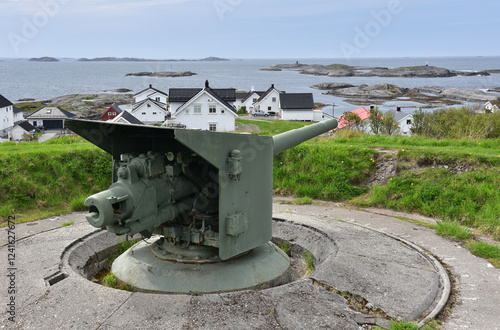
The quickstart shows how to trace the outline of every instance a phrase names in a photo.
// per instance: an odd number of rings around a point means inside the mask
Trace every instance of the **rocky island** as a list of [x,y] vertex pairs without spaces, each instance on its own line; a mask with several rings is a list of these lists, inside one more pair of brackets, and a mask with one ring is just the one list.
[[30,58],[29,61],[38,62],[59,62],[59,60],[53,57],[44,56],[46,57],[34,58]]
[[183,71],[181,72],[144,72],[132,73],[128,73],[124,76],[135,76],[156,77],[164,77],[168,78],[177,77],[186,77],[195,75],[197,74],[190,71]]
[[472,71],[450,70],[433,66],[414,66],[393,68],[381,67],[355,66],[351,66],[343,64],[336,64],[324,65],[314,64],[312,65],[297,63],[293,64],[279,64],[266,69],[260,70],[269,71],[294,70],[302,74],[307,74],[311,75],[337,77],[411,77],[426,78],[464,76],[488,76],[491,74],[487,71]]
[[99,57],[90,59],[88,58],[81,58],[77,61],[86,62],[155,62],[190,61],[230,61],[227,59],[211,56],[213,57],[208,57],[201,59],[187,60],[189,59],[148,59],[144,58],[126,57]]
[[390,100],[395,101],[411,101],[421,103],[427,105],[423,107],[436,107],[461,104],[463,102],[473,102],[482,103],[500,98],[500,94],[484,92],[480,90],[463,90],[459,89],[434,86],[428,87],[404,88],[391,84],[379,84],[369,85],[363,84],[357,86],[345,83],[322,83],[310,87],[316,89],[325,90],[325,94],[339,97],[343,97],[345,102],[358,105],[382,104],[386,101]]

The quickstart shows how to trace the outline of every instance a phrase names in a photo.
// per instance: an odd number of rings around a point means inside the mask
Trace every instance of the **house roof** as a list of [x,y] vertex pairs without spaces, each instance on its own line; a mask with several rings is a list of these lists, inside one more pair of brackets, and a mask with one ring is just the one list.
[[[151,90],[155,92],[157,92],[164,95],[168,97],[168,94],[164,92],[152,87],[152,84],[150,84],[149,87],[135,94],[134,93],[134,97],[145,92],[149,90]],[[151,95],[150,93],[149,95]]]
[[110,106],[109,110],[113,110],[117,112],[117,113],[121,113],[123,110],[115,103],[113,103],[111,107]]
[[7,107],[13,105],[13,103],[0,94],[0,108],[3,107]]
[[22,113],[23,111],[24,110],[16,107],[13,107],[13,112],[16,113]]
[[394,115],[394,119],[397,123],[398,122],[406,117],[410,115],[411,114],[405,113],[407,112],[393,110],[389,110],[388,113],[392,113],[390,114]]
[[235,108],[223,99],[213,90],[209,87],[204,87],[206,88],[201,89],[197,94],[192,97],[181,106],[179,107],[173,116],[181,112],[185,109],[185,107],[190,101],[194,99],[199,95],[200,95],[205,92],[208,94],[233,113],[233,114],[237,115],[237,112]]
[[29,131],[35,130],[35,127],[32,125],[27,121],[24,121],[15,126],[20,126],[22,128],[26,131],[31,132]]
[[256,103],[260,102],[262,100],[266,97],[274,90],[276,90],[280,95],[282,92],[278,90],[274,87],[274,84],[271,84],[267,91],[266,91],[262,94],[260,94],[260,98],[258,99]]
[[127,111],[122,111],[119,115],[114,118],[111,122],[117,122],[121,117],[129,123],[132,124],[140,125],[144,125],[144,123],[142,122],[130,113]]
[[[368,119],[370,116],[370,110],[364,107],[359,108],[351,111],[349,111],[358,115],[362,121]],[[340,116],[339,116],[337,122],[338,120],[338,125],[336,129],[333,130],[335,131],[339,130],[348,126],[350,126],[349,122],[345,119],[345,114],[344,114]]]
[[[169,100],[171,102],[179,102],[184,103],[188,101],[200,92],[203,88],[172,88],[168,90],[170,95]],[[215,93],[222,99],[227,102],[234,102],[236,99],[236,89],[232,88],[228,88],[226,89],[210,89]]]
[[281,109],[286,110],[313,109],[314,107],[313,93],[281,93],[280,96],[280,105]]
[[258,99],[267,92],[265,91],[251,91],[253,92],[249,92],[246,98],[242,100],[242,102],[246,102],[247,99],[251,97],[253,96],[251,95],[257,94],[258,98]]
[[235,95],[236,99],[239,100],[243,100],[247,99],[250,95],[251,94],[253,94],[253,92],[236,92]]
[[59,119],[70,118],[75,117],[75,115],[65,110],[61,109],[57,107],[44,107],[35,112],[27,117],[27,118],[34,119]]
[[149,101],[150,101],[157,106],[164,110],[166,110],[165,108],[165,104],[161,102],[151,99],[148,98],[135,104],[132,110],[132,112],[141,106]]

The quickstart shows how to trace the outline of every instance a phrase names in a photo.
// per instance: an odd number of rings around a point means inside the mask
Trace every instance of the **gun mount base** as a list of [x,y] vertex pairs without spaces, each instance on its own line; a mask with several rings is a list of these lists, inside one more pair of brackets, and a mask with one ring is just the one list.
[[185,262],[165,260],[161,260],[152,253],[155,244],[150,241],[141,241],[128,250],[114,261],[112,267],[113,274],[120,280],[134,287],[139,291],[148,292],[175,293],[210,293],[225,292],[248,289],[264,289],[289,282],[289,271],[290,261],[287,255],[273,243],[269,242],[251,250],[246,254],[229,260],[214,262]]

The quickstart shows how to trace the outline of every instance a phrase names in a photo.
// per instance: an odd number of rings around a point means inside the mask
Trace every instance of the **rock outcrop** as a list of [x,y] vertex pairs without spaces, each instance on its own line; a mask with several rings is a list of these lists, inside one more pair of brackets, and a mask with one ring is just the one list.
[[185,71],[181,72],[147,72],[129,73],[124,76],[137,76],[156,77],[184,77],[196,75],[197,74],[190,71]]

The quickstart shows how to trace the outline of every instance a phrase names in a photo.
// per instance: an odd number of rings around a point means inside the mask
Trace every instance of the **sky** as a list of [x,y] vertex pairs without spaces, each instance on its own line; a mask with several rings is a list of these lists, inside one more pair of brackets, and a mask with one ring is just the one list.
[[61,58],[90,58],[107,56],[158,59],[198,59],[210,56],[229,58],[351,58],[384,57],[481,56],[499,56],[500,52],[498,37],[500,30],[500,1],[496,0],[243,0],[58,0],[0,0],[0,58],[26,58],[46,56]]

